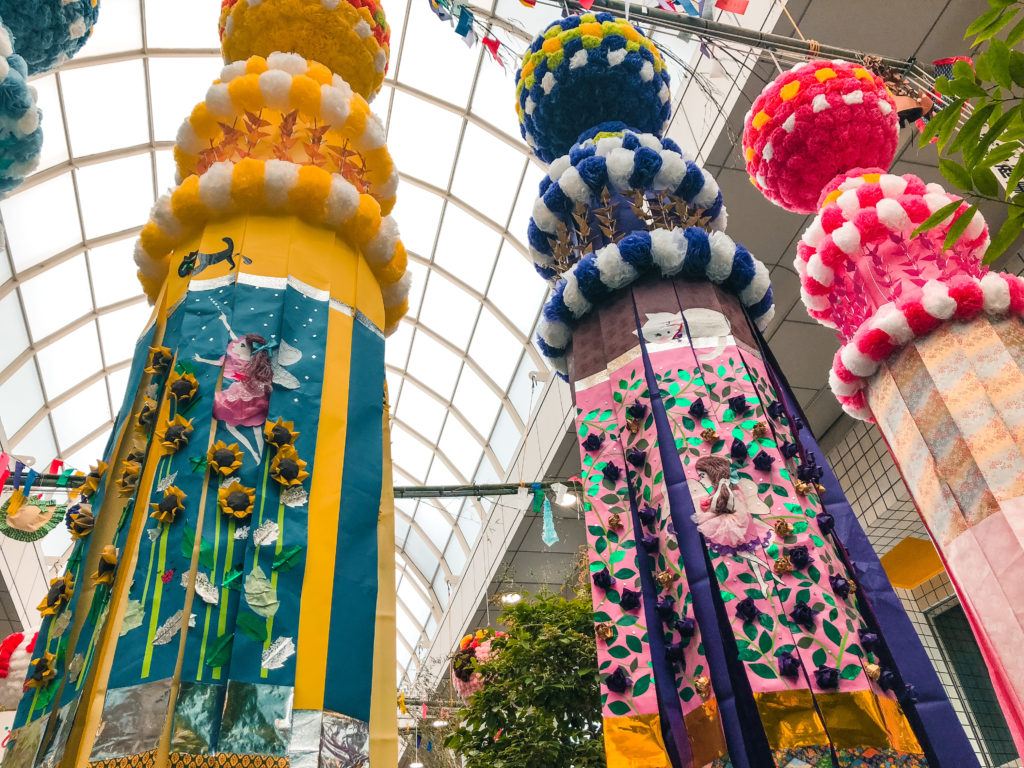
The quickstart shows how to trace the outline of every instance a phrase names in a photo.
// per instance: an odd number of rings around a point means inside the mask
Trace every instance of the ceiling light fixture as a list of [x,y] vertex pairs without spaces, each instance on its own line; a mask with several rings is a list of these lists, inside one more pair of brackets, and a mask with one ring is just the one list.
[[522,600],[522,594],[517,592],[511,592],[501,595],[500,602],[506,605],[514,605]]

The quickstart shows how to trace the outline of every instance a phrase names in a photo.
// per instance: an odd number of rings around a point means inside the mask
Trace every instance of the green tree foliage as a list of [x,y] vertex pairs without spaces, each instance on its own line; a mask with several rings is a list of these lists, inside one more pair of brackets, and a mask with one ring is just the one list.
[[508,637],[494,643],[501,651],[479,668],[487,683],[457,714],[458,722],[445,744],[465,757],[467,768],[605,768],[601,726],[601,708],[591,604],[588,596],[569,599],[544,593],[506,608],[499,619],[507,627]]
[[[924,147],[935,137],[941,155],[940,169],[944,177],[958,189],[975,198],[999,200],[1008,205],[1008,217],[999,232],[994,234],[985,262],[991,262],[1013,245],[1024,229],[1024,191],[1017,187],[1024,177],[1024,157],[1021,152],[1024,133],[1024,54],[1020,49],[1024,37],[1024,0],[989,0],[989,8],[967,28],[964,39],[972,39],[974,67],[965,62],[956,62],[952,78],[938,77],[936,90],[952,101],[934,116],[920,138]],[[952,245],[966,227],[974,212],[973,206],[950,230],[947,242]],[[923,225],[922,230],[946,218],[955,210],[955,205],[940,210]],[[997,174],[1007,181],[1005,192],[997,178]],[[966,120],[958,127],[961,112]]]

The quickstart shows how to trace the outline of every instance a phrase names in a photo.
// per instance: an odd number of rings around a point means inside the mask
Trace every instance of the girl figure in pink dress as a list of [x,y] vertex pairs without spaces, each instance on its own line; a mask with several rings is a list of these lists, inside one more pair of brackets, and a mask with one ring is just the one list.
[[[264,447],[263,428],[268,414],[271,391],[275,383],[289,390],[299,387],[298,380],[283,368],[301,358],[301,352],[285,342],[267,342],[263,336],[253,333],[237,336],[231,328],[225,315],[221,314],[220,319],[227,329],[231,338],[224,356],[217,360],[207,360],[195,355],[196,361],[214,365],[223,365],[223,380],[221,388],[214,396],[213,416],[223,422],[228,430],[258,463]],[[253,436],[251,444],[239,427],[251,427]],[[280,347],[276,354],[273,349]]]
[[[758,516],[769,512],[771,508],[758,498],[757,487],[751,480],[732,477],[730,460],[717,456],[704,456],[695,462],[702,490],[710,494],[699,501],[699,509],[692,518],[714,552],[727,555],[756,551],[772,538],[772,530],[759,520]],[[711,486],[710,492],[707,487],[709,482]]]

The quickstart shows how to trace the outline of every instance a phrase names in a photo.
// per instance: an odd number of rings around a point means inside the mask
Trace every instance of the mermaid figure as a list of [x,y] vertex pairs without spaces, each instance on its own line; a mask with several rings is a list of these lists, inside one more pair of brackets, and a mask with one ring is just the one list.
[[[213,415],[225,424],[228,430],[258,462],[264,446],[262,429],[267,417],[271,392],[274,384],[290,389],[298,388],[298,380],[283,367],[299,361],[301,352],[285,342],[268,341],[261,335],[252,332],[238,337],[229,324],[223,312],[219,318],[227,329],[231,338],[224,356],[216,360],[207,360],[195,354],[195,361],[223,367],[223,385],[214,397]],[[252,427],[253,441],[249,441],[239,427]]]
[[772,531],[757,518],[761,515],[770,512],[770,507],[758,498],[756,486],[751,480],[735,478],[732,474],[729,460],[719,456],[703,456],[696,461],[695,466],[702,485],[711,482],[710,494],[700,501],[700,509],[692,517],[712,550],[721,554],[735,554],[739,552],[750,552],[759,549],[771,539]]

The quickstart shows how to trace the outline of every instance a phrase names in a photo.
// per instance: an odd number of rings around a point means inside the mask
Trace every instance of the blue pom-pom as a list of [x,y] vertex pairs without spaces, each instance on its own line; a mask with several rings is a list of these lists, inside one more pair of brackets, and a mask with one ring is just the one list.
[[619,242],[618,247],[621,258],[639,272],[647,271],[653,264],[653,259],[651,251],[651,241],[649,233],[642,231],[638,231],[629,234]]
[[629,182],[634,189],[645,189],[650,186],[661,169],[663,162],[659,153],[647,147],[642,147],[634,153],[634,170]]
[[607,183],[607,167],[605,157],[593,156],[585,159],[577,166],[577,171],[584,182],[588,187],[596,193],[603,189]]
[[546,234],[537,225],[531,218],[527,228],[527,233],[528,241],[531,247],[540,252],[549,255],[551,251],[551,245],[550,240]]
[[567,41],[563,45],[563,49],[566,60],[571,59],[571,57],[579,51],[583,49],[583,43],[581,38],[577,37]]
[[774,303],[773,292],[770,286],[762,299],[753,305],[747,307],[747,311],[752,318],[756,319],[767,313]]
[[705,215],[712,221],[718,217],[724,206],[724,200],[721,191],[719,191],[713,204],[705,211]]
[[676,190],[675,194],[683,199],[687,202],[691,202],[704,186],[703,174],[701,168],[692,161],[686,161],[687,170],[682,180]]
[[562,29],[568,30],[578,28],[581,22],[579,16],[575,15],[571,15],[561,20],[560,25]]
[[705,231],[696,227],[687,227],[683,233],[687,243],[687,248],[682,267],[681,273],[683,277],[691,279],[705,278],[707,266],[710,262],[711,254],[710,243],[708,235]]
[[576,264],[574,271],[580,291],[584,297],[592,304],[600,301],[610,292],[602,280],[594,255],[590,253],[585,256]]
[[561,348],[553,347],[545,342],[538,334],[535,338],[537,346],[545,357],[551,358],[555,358],[564,356],[566,352],[566,348]]
[[539,184],[539,196],[543,197],[549,186],[553,183],[551,178],[549,176],[545,175],[541,180]]
[[577,166],[586,159],[595,155],[596,153],[596,149],[593,145],[583,146],[578,144],[573,146],[569,153],[570,161],[573,166]]
[[683,152],[677,143],[673,139],[667,138],[662,138],[661,142],[664,149],[666,149],[676,153],[682,156]]
[[641,147],[639,139],[633,132],[626,132],[622,138],[622,148],[629,150],[634,151]]
[[749,285],[755,274],[755,264],[752,256],[742,245],[736,245],[732,269],[728,277],[722,284],[723,288],[733,293],[738,294]]
[[550,281],[558,276],[557,270],[534,263],[534,270],[544,279]]
[[565,280],[559,280],[552,292],[551,296],[545,305],[543,311],[544,317],[550,322],[561,322],[571,326],[574,319],[571,312],[564,302],[564,292],[566,285]]
[[554,182],[543,195],[544,204],[557,216],[563,217],[571,213],[575,206],[574,202],[563,192],[558,184]]

